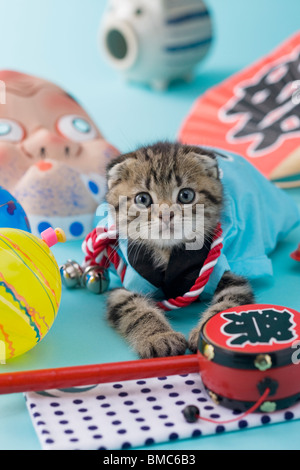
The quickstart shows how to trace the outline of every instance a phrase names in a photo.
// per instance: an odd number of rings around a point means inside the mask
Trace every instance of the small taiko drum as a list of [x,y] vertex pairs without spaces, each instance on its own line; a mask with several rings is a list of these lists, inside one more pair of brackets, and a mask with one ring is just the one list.
[[254,405],[265,392],[269,389],[268,397],[257,411],[264,412],[271,412],[289,407],[300,400],[300,313],[290,308],[271,305],[248,305],[227,310],[215,315],[204,324],[199,337],[198,359],[203,383],[213,401],[228,408],[244,411]]

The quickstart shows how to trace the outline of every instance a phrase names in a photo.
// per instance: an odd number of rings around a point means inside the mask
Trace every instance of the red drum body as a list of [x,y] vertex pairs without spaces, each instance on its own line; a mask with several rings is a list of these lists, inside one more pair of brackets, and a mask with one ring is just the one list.
[[289,308],[270,305],[247,305],[241,307],[233,308],[215,315],[204,324],[199,339],[198,357],[201,376],[204,384],[211,398],[217,403],[228,408],[245,411],[255,404],[268,388],[269,394],[267,399],[257,411],[264,412],[271,412],[286,408],[291,406],[300,400],[300,313]]

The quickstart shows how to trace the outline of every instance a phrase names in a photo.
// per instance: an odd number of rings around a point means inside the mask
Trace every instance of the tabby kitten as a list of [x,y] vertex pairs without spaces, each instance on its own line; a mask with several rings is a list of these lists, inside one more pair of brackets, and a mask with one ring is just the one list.
[[[183,295],[193,284],[189,278],[189,273],[184,274],[185,264],[193,264],[198,257],[206,259],[217,224],[220,220],[223,203],[223,188],[220,180],[217,159],[213,153],[197,147],[192,147],[174,143],[159,143],[151,146],[140,148],[134,152],[119,156],[108,166],[107,173],[108,189],[107,200],[115,209],[117,228],[120,236],[128,239],[128,257],[131,265],[154,285],[161,284],[167,299]],[[173,330],[166,318],[164,311],[147,295],[141,295],[122,288],[113,290],[109,294],[107,315],[109,323],[122,335],[126,338],[141,358],[181,355],[185,353],[187,348],[194,353],[197,349],[197,343],[201,326],[209,317],[228,308],[246,304],[254,303],[253,293],[247,280],[228,271],[223,275],[209,307],[202,315],[198,325],[191,331],[188,342],[182,334]],[[131,211],[133,206],[145,215],[136,226],[137,212]],[[204,223],[200,225],[197,207],[203,207]],[[127,196],[125,204],[120,204],[120,196]],[[192,242],[196,245],[190,244],[191,250],[186,250],[187,244]],[[199,274],[201,266],[194,266]],[[128,230],[130,225],[135,226],[134,230]],[[178,273],[178,265],[182,271]],[[191,209],[185,214],[187,208]]]

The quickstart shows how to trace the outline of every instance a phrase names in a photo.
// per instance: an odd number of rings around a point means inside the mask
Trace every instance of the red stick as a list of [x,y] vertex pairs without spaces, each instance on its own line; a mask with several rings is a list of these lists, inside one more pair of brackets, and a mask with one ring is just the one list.
[[54,389],[67,388],[71,387],[131,380],[146,378],[166,376],[199,372],[199,365],[197,355],[185,355],[172,357],[151,359],[114,363],[81,366],[39,370],[0,374],[0,395],[5,394],[20,393],[32,391],[41,391],[49,389]]

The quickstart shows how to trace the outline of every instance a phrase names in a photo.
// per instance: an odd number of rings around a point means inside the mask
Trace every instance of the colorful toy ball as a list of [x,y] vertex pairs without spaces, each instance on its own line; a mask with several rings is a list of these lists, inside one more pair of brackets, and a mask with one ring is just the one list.
[[59,228],[51,233],[42,234],[42,240],[27,232],[9,228],[0,228],[0,344],[1,362],[17,357],[30,350],[43,339],[50,329],[57,315],[61,296],[61,279],[58,265],[48,245],[52,246],[56,242],[65,242],[65,235]]
[[31,231],[29,222],[26,213],[21,205],[8,191],[4,189],[0,185],[0,227],[8,227],[23,230],[29,232]]

